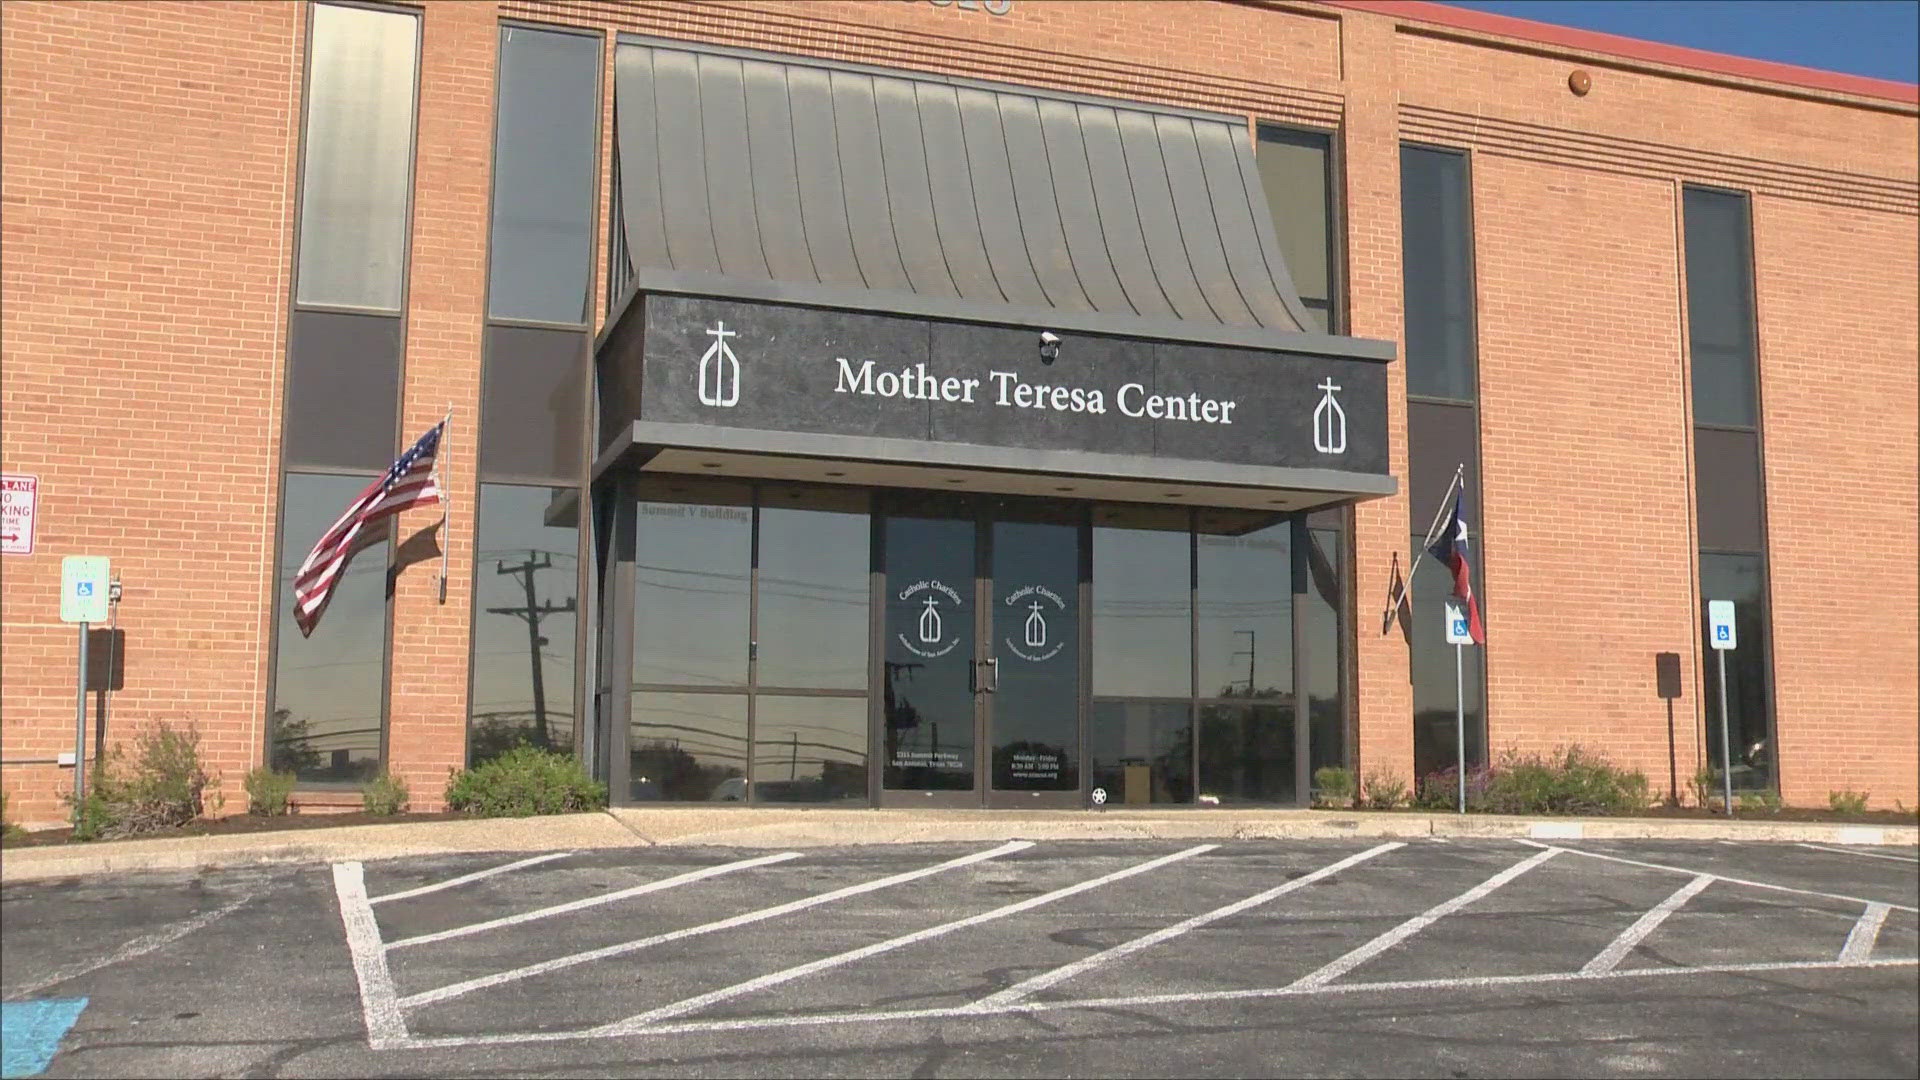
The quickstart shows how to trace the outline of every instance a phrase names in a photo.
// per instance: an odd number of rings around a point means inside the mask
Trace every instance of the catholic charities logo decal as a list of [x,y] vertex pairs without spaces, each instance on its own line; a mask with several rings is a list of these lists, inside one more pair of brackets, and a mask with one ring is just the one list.
[[723,321],[704,332],[714,340],[700,359],[698,369],[698,392],[700,404],[716,407],[730,408],[738,404],[740,391],[740,361],[726,340],[739,335],[737,331],[727,330]]

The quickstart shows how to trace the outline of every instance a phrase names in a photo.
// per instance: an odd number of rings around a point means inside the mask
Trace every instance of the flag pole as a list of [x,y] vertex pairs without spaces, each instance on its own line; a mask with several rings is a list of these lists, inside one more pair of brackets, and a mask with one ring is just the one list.
[[[440,541],[442,564],[438,587],[438,601],[442,606],[446,603],[448,587],[448,563],[450,544],[449,532],[450,524],[450,492],[447,484],[438,484],[443,516],[440,532]],[[439,467],[439,462],[445,459],[454,407],[450,404],[442,422],[443,426],[440,444],[440,451],[436,456],[436,473]]]
[[1392,597],[1384,615],[1385,621],[1390,624],[1392,616],[1409,594],[1414,575],[1441,524],[1449,500],[1457,489],[1464,484],[1464,462],[1458,464],[1446,492],[1440,501],[1434,518],[1419,547],[1414,553],[1413,560],[1396,594]]

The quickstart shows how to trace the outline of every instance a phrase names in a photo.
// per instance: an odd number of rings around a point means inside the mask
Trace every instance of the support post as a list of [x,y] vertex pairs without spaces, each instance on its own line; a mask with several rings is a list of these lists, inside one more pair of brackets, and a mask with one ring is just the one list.
[[86,702],[89,632],[89,623],[80,621],[78,639],[78,682],[76,702],[76,731],[74,797],[74,826],[79,826],[85,792],[86,754],[86,727],[87,713]]
[[1456,724],[1458,805],[1457,812],[1463,815],[1465,811],[1466,786],[1465,777],[1466,760],[1464,738],[1464,709],[1463,654],[1464,645],[1456,643]]
[[1726,664],[1726,649],[1718,649],[1718,656],[1720,691],[1720,722],[1722,738],[1722,757],[1723,787],[1726,815],[1732,817],[1734,812],[1732,796],[1730,758],[1730,725],[1728,707]]

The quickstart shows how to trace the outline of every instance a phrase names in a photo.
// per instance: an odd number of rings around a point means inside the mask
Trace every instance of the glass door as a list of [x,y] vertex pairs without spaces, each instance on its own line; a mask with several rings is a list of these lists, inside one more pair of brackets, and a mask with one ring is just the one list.
[[996,676],[992,694],[986,696],[989,805],[1069,807],[1080,805],[1081,721],[1081,529],[1077,507],[1027,508],[1010,505],[999,507],[987,525],[990,560],[991,629],[984,647]]
[[882,623],[881,722],[882,801],[893,806],[979,806],[978,756],[979,696],[991,686],[991,670],[979,662],[977,522],[973,515],[960,516],[956,506],[902,504],[882,519],[886,591]]

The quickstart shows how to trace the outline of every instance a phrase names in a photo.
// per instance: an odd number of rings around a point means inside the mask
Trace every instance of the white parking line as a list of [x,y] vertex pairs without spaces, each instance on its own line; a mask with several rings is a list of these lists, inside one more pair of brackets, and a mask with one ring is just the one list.
[[408,1035],[376,921],[366,894],[363,865],[358,861],[334,864],[333,872],[343,925],[360,990],[366,1032],[370,1049],[384,1049],[404,1044]]
[[1127,997],[1052,1001],[1022,1001],[984,1013],[969,1005],[922,1009],[756,1017],[682,1022],[632,1030],[608,1030],[612,1025],[582,1030],[422,1037],[408,1040],[404,1045],[413,1049],[436,1049],[563,1041],[633,1035],[657,1036],[941,1019],[980,1020],[997,1016],[1033,1014],[1072,1010],[1111,1010],[1153,1006],[1381,992],[1462,989],[1496,990],[1504,987],[1700,975],[1814,971],[1850,971],[1920,965],[1920,957],[1903,957],[1844,964],[1836,961],[1803,961],[1718,965],[1693,968],[1635,968],[1595,974],[1553,973],[1468,978],[1349,983],[1142,995]]
[[1868,960],[1890,910],[1889,904],[1874,903],[1868,905],[1850,932],[1838,957],[1841,962],[1858,963]]
[[594,961],[622,955],[668,942],[742,926],[900,884],[980,862],[1034,846],[1032,841],[1013,841],[1003,845],[924,868],[845,887],[809,897],[680,930],[661,933],[449,985],[400,999],[401,1008],[412,1008],[449,999],[479,990]]
[[1859,856],[1901,862],[1920,866],[1920,858],[1912,858],[1904,856],[1875,852],[1861,851],[1856,849],[1833,847],[1819,844],[1800,842],[1797,846],[1810,849],[1833,853]]
[[1275,887],[1233,903],[1196,916],[1028,979],[974,1002],[971,1008],[980,1011],[992,1011],[1020,1001],[1034,994],[1110,962],[1180,936],[1190,931],[1258,906],[1285,894],[1309,885],[1386,852],[1405,846],[1402,842],[1388,842],[1346,858]]
[[1559,853],[1560,848],[1548,847],[1543,851],[1501,871],[1475,887],[1416,916],[1298,980],[1292,986],[1303,989],[1309,989],[1327,984],[1442,918],[1487,895]]
[[1639,918],[1582,968],[1581,975],[1595,975],[1611,971],[1645,938],[1691,898],[1717,879],[1712,875],[1700,874]]
[[566,857],[573,852],[558,852],[538,856],[478,871],[444,881],[421,886],[412,889],[371,898],[368,903],[378,904],[407,899],[466,884],[502,873]]
[[388,950],[425,944],[478,933],[577,911],[663,890],[733,872],[790,860],[800,857],[799,852],[785,852],[708,867],[622,890],[526,912],[390,942],[385,946]]
[[618,1035],[644,1030],[651,1025],[763,989],[1047,904],[1217,848],[1218,844],[1203,844],[1105,875],[984,912],[793,967],[628,1017],[593,1029],[595,1034]]
[[207,911],[176,924],[132,939],[105,957],[58,970],[38,980],[12,989],[8,995],[9,999],[24,999],[50,987],[98,970],[137,958],[179,940],[229,914],[252,898],[252,894],[246,894],[217,909]]
[[[1732,877],[1721,874],[1712,874],[1718,881],[1770,890],[1844,901],[1856,904],[1868,904],[1878,902],[1864,898],[1785,886],[1772,883]],[[1692,875],[1696,875],[1707,871],[1639,860],[1575,848],[1560,848],[1570,854],[1646,868]],[[1889,908],[1913,913],[1920,909],[1907,905],[1888,903]],[[1524,839],[1515,842],[1535,847],[1548,846]]]

